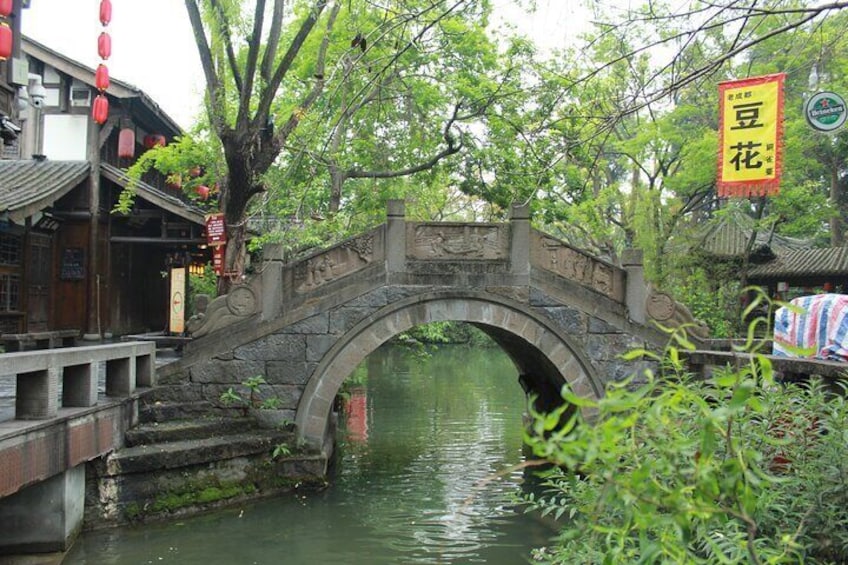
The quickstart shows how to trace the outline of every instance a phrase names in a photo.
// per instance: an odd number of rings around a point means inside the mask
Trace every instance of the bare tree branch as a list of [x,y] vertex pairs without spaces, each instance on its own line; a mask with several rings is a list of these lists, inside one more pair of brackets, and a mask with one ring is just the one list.
[[219,32],[223,39],[230,68],[237,91],[241,93],[242,87],[242,80],[236,57],[234,52],[230,28],[230,23],[227,18],[222,5],[220,4],[220,0],[211,0],[211,5],[215,11],[219,27]]
[[277,50],[280,39],[284,14],[284,10],[285,0],[275,0],[273,10],[271,26],[266,44],[266,48],[261,65],[261,76],[265,83],[269,83],[271,76],[271,71],[276,58]]

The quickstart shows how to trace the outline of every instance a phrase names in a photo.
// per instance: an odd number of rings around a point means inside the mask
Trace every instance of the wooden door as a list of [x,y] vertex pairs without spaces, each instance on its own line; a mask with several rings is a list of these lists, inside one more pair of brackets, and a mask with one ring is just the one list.
[[52,239],[50,235],[32,232],[29,236],[30,246],[29,261],[27,277],[27,321],[28,331],[41,331],[50,329],[50,285],[52,278]]

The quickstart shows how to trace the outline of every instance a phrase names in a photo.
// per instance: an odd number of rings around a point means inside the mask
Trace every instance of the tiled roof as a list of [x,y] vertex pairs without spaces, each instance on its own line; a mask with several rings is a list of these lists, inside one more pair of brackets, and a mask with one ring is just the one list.
[[20,224],[28,217],[49,206],[79,184],[89,175],[90,164],[86,161],[12,160],[0,160],[0,215]]
[[161,208],[171,212],[185,219],[200,225],[205,225],[205,212],[201,209],[140,180],[133,182],[126,172],[114,166],[101,162],[101,172],[104,177],[114,182],[123,188],[133,185],[137,196]]
[[830,247],[828,248],[794,250],[780,253],[777,258],[767,263],[758,265],[750,269],[748,278],[770,278],[808,276],[848,276],[848,247]]
[[[730,258],[743,256],[748,245],[753,226],[753,220],[748,216],[741,214],[733,214],[725,217],[719,222],[710,226],[699,239],[699,248],[708,254],[720,258]],[[776,255],[780,256],[791,251],[811,247],[808,241],[785,237],[775,234],[769,229],[757,231],[753,252],[769,249]]]

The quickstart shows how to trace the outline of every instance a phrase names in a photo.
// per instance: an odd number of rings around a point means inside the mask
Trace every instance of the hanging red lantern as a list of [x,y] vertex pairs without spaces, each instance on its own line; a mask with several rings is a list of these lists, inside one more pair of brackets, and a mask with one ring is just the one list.
[[109,34],[103,31],[98,38],[98,53],[101,59],[107,60],[111,54],[111,38]]
[[180,174],[177,173],[166,176],[166,187],[176,190],[180,190],[182,187],[182,178]]
[[198,185],[195,190],[198,196],[202,201],[206,201],[209,197],[210,191],[209,187],[202,185]]
[[108,68],[103,64],[99,64],[96,70],[95,75],[95,85],[98,90],[102,92],[108,89],[110,85],[110,80]]
[[13,0],[0,0],[0,16],[8,18],[12,12],[13,6]]
[[5,22],[0,25],[0,60],[5,60],[11,57],[13,49],[13,34],[11,29]]
[[157,146],[166,146],[166,139],[164,135],[160,134],[147,134],[143,140],[143,144],[146,149],[150,149]]
[[118,141],[118,158],[131,158],[134,156],[135,144],[135,131],[130,128],[124,128],[120,130]]
[[110,0],[101,0],[99,13],[100,21],[103,26],[107,26],[110,22],[112,17],[112,5]]
[[109,105],[107,97],[101,94],[96,96],[93,102],[92,109],[92,116],[95,122],[99,124],[103,124],[107,121],[109,112]]

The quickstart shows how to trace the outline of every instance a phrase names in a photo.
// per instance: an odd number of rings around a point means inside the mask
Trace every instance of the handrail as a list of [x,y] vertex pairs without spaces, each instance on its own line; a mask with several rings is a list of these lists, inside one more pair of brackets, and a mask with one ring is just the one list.
[[113,397],[130,397],[138,386],[151,387],[155,384],[155,342],[128,342],[123,343],[0,354],[0,375],[16,375],[15,402],[15,419],[25,420],[54,418],[59,408],[59,380],[62,380],[62,407],[88,407],[97,405],[98,394],[97,385],[101,368],[105,368],[106,384],[105,395]]

